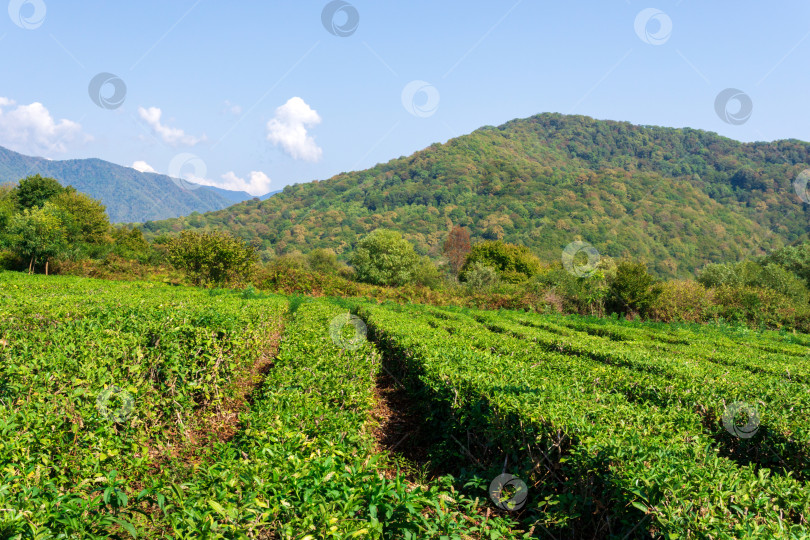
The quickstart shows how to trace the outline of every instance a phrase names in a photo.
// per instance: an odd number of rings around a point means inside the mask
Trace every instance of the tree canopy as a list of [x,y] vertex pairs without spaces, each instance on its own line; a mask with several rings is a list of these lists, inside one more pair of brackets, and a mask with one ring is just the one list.
[[27,177],[21,180],[13,190],[13,195],[21,209],[40,208],[48,201],[59,195],[73,189],[64,187],[56,179],[44,177],[37,175]]
[[5,237],[5,245],[21,256],[29,259],[29,272],[32,272],[37,260],[43,260],[47,263],[50,259],[64,250],[67,246],[67,237],[64,225],[59,217],[57,208],[47,201],[42,208],[27,208],[11,218]]
[[420,260],[412,245],[402,238],[401,234],[395,231],[383,229],[378,229],[369,234],[360,241],[350,259],[355,270],[357,279],[364,282],[381,285],[401,285],[411,281],[419,265]]
[[55,179],[35,175],[23,179],[11,189],[0,190],[0,244],[26,262],[30,272],[35,270],[38,263],[43,263],[47,269],[50,260],[59,256],[83,257],[95,253],[96,249],[111,242],[111,227],[103,205],[70,187],[64,187]]
[[510,283],[519,283],[532,277],[540,271],[542,265],[539,259],[531,253],[529,249],[524,246],[514,245],[498,240],[494,241],[486,241],[473,245],[466,259],[460,273],[460,279],[466,282],[468,271],[477,266],[483,266],[492,268],[501,280]]
[[223,232],[202,232],[183,231],[179,236],[171,239],[168,245],[168,259],[171,264],[184,272],[195,285],[222,285],[247,280],[250,276],[257,259],[255,248],[242,240]]

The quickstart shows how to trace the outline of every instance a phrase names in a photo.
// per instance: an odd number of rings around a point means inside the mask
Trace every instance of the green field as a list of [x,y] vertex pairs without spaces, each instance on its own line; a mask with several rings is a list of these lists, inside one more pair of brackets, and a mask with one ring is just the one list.
[[[810,419],[810,336],[719,326],[667,325],[616,320],[276,296],[257,293],[2,273],[0,277],[0,538],[461,538],[800,538],[809,536]],[[408,399],[404,443],[390,452],[378,439],[386,424],[379,411],[382,384],[394,385]],[[501,473],[513,474],[527,484],[526,503],[499,510],[489,492],[490,482]]]

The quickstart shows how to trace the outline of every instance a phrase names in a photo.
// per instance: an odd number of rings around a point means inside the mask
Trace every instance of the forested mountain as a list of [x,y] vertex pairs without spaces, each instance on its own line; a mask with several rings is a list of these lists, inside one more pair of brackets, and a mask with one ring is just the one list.
[[708,262],[735,260],[768,252],[806,234],[810,215],[791,183],[810,163],[810,144],[793,139],[766,143],[741,143],[706,131],[646,126],[556,114],[543,114],[494,127],[490,126],[364,171],[340,174],[328,180],[290,186],[269,200],[243,202],[223,210],[143,225],[149,235],[186,229],[219,228],[259,243],[266,256],[326,247],[345,254],[363,234],[380,227],[398,229],[423,253],[437,256],[452,224],[468,226],[474,239],[499,239],[525,245],[547,261],[559,259],[562,249],[577,238],[592,243],[602,254],[617,257],[629,256],[646,261],[652,271],[661,276],[687,275]]
[[145,173],[98,159],[88,159],[57,161],[23,155],[0,147],[0,184],[16,182],[25,177],[37,174],[55,178],[65,185],[69,185],[103,203],[112,222],[140,222],[148,220],[163,219],[225,208],[231,204],[253,198],[249,193],[223,190],[174,180],[166,175]]

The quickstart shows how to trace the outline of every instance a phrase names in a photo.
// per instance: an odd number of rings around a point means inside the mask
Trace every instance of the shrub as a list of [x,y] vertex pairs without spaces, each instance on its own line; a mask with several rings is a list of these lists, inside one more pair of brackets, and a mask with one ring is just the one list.
[[427,257],[420,257],[419,261],[416,266],[413,272],[412,283],[432,288],[440,288],[443,283],[443,278],[441,273],[434,263]]
[[773,262],[761,263],[749,260],[736,263],[707,265],[699,275],[698,281],[706,287],[718,287],[725,286],[734,288],[747,287],[769,289],[787,297],[794,301],[807,303],[810,294],[804,281],[794,273]]
[[489,291],[499,283],[500,279],[497,272],[492,267],[484,265],[482,262],[474,262],[465,272],[465,279],[467,287],[473,291]]
[[177,269],[183,271],[195,285],[220,285],[237,282],[249,279],[257,259],[256,249],[242,240],[223,232],[202,232],[182,231],[179,236],[170,240],[168,244],[168,260]]
[[573,312],[591,315],[603,315],[605,299],[608,292],[608,286],[603,271],[599,270],[589,277],[578,277],[565,270],[558,262],[548,270],[534,277],[529,285],[536,292],[551,299],[549,303],[554,306],[556,310],[568,313]]
[[711,316],[714,300],[714,293],[699,283],[691,280],[675,280],[659,283],[656,287],[658,293],[650,308],[650,316],[657,320],[667,322],[677,321],[684,322],[699,322],[704,321]]
[[495,270],[501,280],[508,283],[519,283],[525,281],[540,272],[542,266],[539,259],[526,247],[507,243],[498,240],[481,242],[473,246],[461,270],[459,277],[461,281],[467,281],[468,271],[472,269],[476,263],[480,263]]
[[309,268],[314,271],[326,274],[337,274],[341,271],[342,266],[333,250],[329,249],[316,249],[307,254],[307,261]]
[[297,250],[293,252],[284,254],[271,259],[269,263],[276,267],[302,271],[309,270],[309,264],[307,258]]
[[148,257],[150,253],[150,245],[144,238],[141,229],[134,227],[130,228],[126,226],[120,228],[116,228],[112,231],[113,243],[112,252],[117,256],[130,259],[135,259],[144,262]]
[[728,321],[743,323],[756,326],[772,328],[792,327],[799,321],[806,320],[808,315],[808,305],[791,302],[789,298],[773,290],[759,287],[744,286],[740,287],[722,286],[715,290],[716,300],[716,315]]
[[275,258],[258,269],[254,278],[254,284],[260,289],[276,291],[286,294],[328,295],[337,296],[355,296],[360,294],[360,285],[341,276],[322,273],[313,271],[303,264],[300,256],[292,255],[287,255]]

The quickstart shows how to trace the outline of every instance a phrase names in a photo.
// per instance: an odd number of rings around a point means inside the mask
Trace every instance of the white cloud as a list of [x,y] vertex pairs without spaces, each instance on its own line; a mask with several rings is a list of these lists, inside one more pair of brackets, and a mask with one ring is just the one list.
[[150,165],[144,161],[140,160],[135,161],[131,167],[132,168],[140,172],[149,173],[156,173],[156,170]]
[[67,145],[78,140],[85,142],[91,140],[90,136],[83,134],[81,124],[65,119],[56,121],[42,103],[36,102],[26,105],[19,105],[15,107],[16,103],[8,98],[0,97],[0,145],[7,146],[13,150],[25,153],[49,153],[53,152],[62,153],[67,151]]
[[235,173],[231,171],[221,176],[225,183],[218,183],[217,186],[225,189],[237,191],[245,191],[254,196],[266,194],[270,191],[271,179],[264,173],[260,171],[250,171],[248,180],[237,177]]
[[227,172],[221,176],[221,180],[215,180],[203,177],[197,175],[204,171],[195,171],[195,173],[190,172],[174,175],[192,183],[235,191],[244,191],[254,196],[263,195],[270,192],[271,180],[264,172],[258,171],[251,171],[247,180],[239,177],[232,171]]
[[236,104],[232,104],[229,100],[224,101],[225,108],[225,112],[229,113],[235,116],[238,116],[242,114],[242,107]]
[[161,109],[156,107],[144,108],[139,106],[138,111],[139,115],[163,141],[170,145],[175,146],[180,145],[193,146],[205,140],[205,136],[201,137],[196,137],[186,134],[181,128],[172,128],[160,123],[162,113]]
[[267,127],[268,132],[267,139],[276,145],[281,145],[285,152],[295,159],[311,161],[319,161],[322,155],[322,149],[317,146],[313,137],[309,136],[307,129],[320,123],[322,117],[299,97],[293,97],[284,104],[276,109],[275,117],[268,122]]

